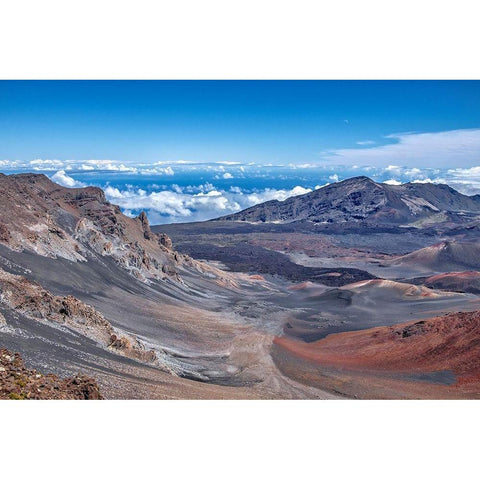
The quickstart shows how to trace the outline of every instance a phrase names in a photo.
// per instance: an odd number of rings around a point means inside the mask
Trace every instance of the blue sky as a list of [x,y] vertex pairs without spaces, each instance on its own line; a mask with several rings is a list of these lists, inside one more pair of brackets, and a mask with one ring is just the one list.
[[107,195],[133,216],[145,208],[154,223],[201,220],[244,208],[259,201],[301,193],[354,175],[365,174],[379,181],[397,182],[414,181],[447,182],[465,193],[480,193],[480,81],[100,81],[0,81],[0,172],[31,171],[43,172],[66,186],[97,185],[107,189]]
[[27,81],[23,82],[3,81],[0,85],[0,158],[26,160],[37,158],[74,159],[113,159],[128,162],[153,162],[161,160],[224,161],[295,163],[321,161],[324,151],[360,147],[359,142],[373,142],[377,145],[396,143],[396,139],[388,136],[403,132],[437,132],[480,127],[480,82],[450,81],[171,81]]

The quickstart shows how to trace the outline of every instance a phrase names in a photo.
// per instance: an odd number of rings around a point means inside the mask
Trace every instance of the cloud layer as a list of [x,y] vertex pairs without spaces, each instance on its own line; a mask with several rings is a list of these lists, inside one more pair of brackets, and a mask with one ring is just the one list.
[[268,158],[262,163],[257,163],[246,160],[242,162],[225,160],[213,162],[194,160],[162,160],[148,163],[136,162],[127,162],[111,159],[89,159],[85,160],[65,159],[36,159],[27,161],[0,159],[0,168],[7,170],[18,169],[40,171],[90,172],[92,171],[119,172],[132,175],[136,174],[173,176],[178,169],[189,170],[210,170],[216,172],[219,178],[231,179],[235,177],[237,172],[242,172],[249,168],[279,168],[304,169],[319,168],[323,165],[366,166],[381,168],[390,165],[398,165],[406,167],[431,168],[469,168],[480,165],[480,128],[471,128],[437,132],[414,132],[390,134],[376,140],[361,138],[356,141],[357,147],[323,151],[320,155],[322,161],[312,161],[319,156],[312,151],[312,159],[294,159],[284,164],[272,163]]
[[228,190],[216,189],[212,184],[204,184],[199,186],[180,187],[176,186],[170,190],[148,192],[144,189],[131,187],[122,190],[108,185],[105,189],[105,193],[109,201],[119,205],[127,215],[135,216],[142,210],[147,211],[150,221],[154,224],[184,221],[200,221],[214,218],[236,212],[253,205],[270,200],[284,200],[290,196],[304,194],[313,190],[296,185],[293,189],[266,189],[255,192],[247,192],[237,187],[233,187]]
[[[282,201],[291,196],[301,195],[325,185],[358,175],[368,175],[376,181],[392,185],[397,185],[408,182],[419,183],[445,183],[465,194],[480,194],[480,166],[464,169],[422,169],[389,165],[384,168],[358,167],[348,170],[338,168],[338,173],[323,172],[319,182],[316,186],[306,185],[297,185],[292,188],[274,188],[254,189],[228,185],[231,180],[218,179],[222,185],[214,185],[208,182],[197,186],[180,186],[175,184],[156,186],[150,189],[127,184],[122,187],[104,186],[107,198],[121,207],[127,215],[137,215],[142,210],[146,210],[152,224],[201,221],[240,211],[253,205],[274,199]],[[281,175],[271,179],[271,185],[276,185]]]
[[6,173],[29,171],[44,172],[57,183],[67,187],[94,185],[105,189],[108,199],[120,205],[128,215],[136,215],[141,210],[146,210],[152,223],[205,220],[234,212],[268,200],[283,200],[290,196],[309,192],[323,185],[359,175],[366,175],[377,181],[394,185],[407,182],[446,183],[465,194],[480,194],[480,128],[431,133],[407,133],[387,135],[384,139],[388,144],[359,137],[356,148],[340,149],[322,153],[322,161],[302,161],[293,159],[285,164],[267,161],[261,164],[246,160],[242,162],[225,160],[220,162],[196,161],[183,159],[172,161],[163,160],[152,163],[129,162],[107,159],[68,160],[50,159],[36,159],[28,161],[0,159],[0,170]]
[[[464,129],[433,133],[416,133],[394,134],[384,137],[393,143],[365,148],[337,149],[324,156],[324,159],[336,164],[369,165],[380,167],[392,164],[407,166],[420,166],[424,168],[446,168],[454,166],[470,167],[480,164],[480,129]],[[360,145],[369,145],[368,141],[356,142]]]

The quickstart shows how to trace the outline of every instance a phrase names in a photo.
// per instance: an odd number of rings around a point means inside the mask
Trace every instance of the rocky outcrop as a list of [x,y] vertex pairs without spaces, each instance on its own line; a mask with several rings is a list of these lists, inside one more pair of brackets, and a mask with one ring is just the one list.
[[[169,280],[182,283],[182,270],[193,270],[198,273],[203,273],[204,269],[203,265],[173,250],[172,242],[168,236],[152,232],[145,211],[136,218],[124,216],[119,207],[108,202],[103,191],[97,187],[75,188],[67,188],[57,185],[44,175],[26,174],[0,176],[0,188],[2,192],[0,199],[0,242],[14,250],[21,251],[26,249],[47,257],[62,257],[75,262],[91,261],[92,255],[109,256],[119,265],[136,278],[145,282],[152,280]],[[217,269],[214,275],[222,277],[223,273]],[[209,268],[209,276],[216,269]]]
[[25,399],[67,399],[98,400],[103,398],[96,381],[88,376],[82,375],[78,375],[74,377],[62,379],[55,375],[51,374],[44,375],[33,369],[26,368],[20,354],[11,352],[4,348],[0,348],[0,399],[24,400]]
[[30,318],[66,326],[79,333],[122,355],[144,362],[153,362],[157,359],[154,351],[148,350],[134,337],[118,333],[106,318],[91,306],[70,295],[66,296],[55,296],[37,284],[28,280],[24,277],[12,274],[0,269],[0,304],[14,311],[19,312]]
[[154,234],[151,232],[149,222],[146,214],[143,210],[139,215],[138,217],[137,217],[141,224],[145,239],[150,240],[153,238]]
[[10,232],[8,228],[5,224],[1,223],[0,224],[0,242],[4,243],[9,244],[11,239],[11,236]]
[[161,245],[169,250],[170,250],[173,248],[172,241],[168,235],[161,233],[156,235],[158,235],[158,240],[160,244]]

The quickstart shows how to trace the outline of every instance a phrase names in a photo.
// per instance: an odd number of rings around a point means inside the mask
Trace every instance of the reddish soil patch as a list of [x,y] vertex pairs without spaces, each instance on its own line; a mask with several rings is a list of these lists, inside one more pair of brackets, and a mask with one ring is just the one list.
[[474,271],[467,271],[463,272],[453,272],[435,275],[430,277],[425,280],[424,285],[433,288],[444,290],[460,292],[480,293],[480,272]]
[[255,275],[250,275],[249,278],[250,280],[259,281],[265,281],[265,279],[262,275],[254,274]]
[[311,287],[312,283],[310,282],[303,282],[290,286],[286,289],[293,291],[303,290],[308,288]]
[[453,371],[457,380],[455,384],[447,388],[464,388],[469,391],[480,391],[480,312],[474,312],[450,314],[425,320],[405,323],[389,327],[382,327],[365,330],[333,334],[317,342],[306,343],[284,337],[275,338],[274,343],[296,357],[324,366],[352,372],[364,372],[372,374],[415,374],[429,372]]

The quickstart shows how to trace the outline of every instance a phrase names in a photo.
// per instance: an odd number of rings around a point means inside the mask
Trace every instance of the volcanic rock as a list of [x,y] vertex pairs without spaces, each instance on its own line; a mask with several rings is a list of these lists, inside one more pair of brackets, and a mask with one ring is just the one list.
[[465,196],[446,185],[409,183],[401,185],[393,185],[377,183],[366,177],[356,177],[323,187],[306,194],[289,198],[284,201],[272,200],[246,209],[238,213],[222,217],[216,220],[251,222],[267,222],[286,223],[300,221],[308,221],[316,223],[359,223],[391,225],[411,224],[420,227],[431,222],[436,223],[450,221],[462,223],[480,217],[480,196]]
[[36,174],[0,175],[0,188],[2,192],[0,199],[0,242],[9,248],[18,251],[28,250],[40,255],[55,258],[60,257],[76,262],[90,261],[92,255],[109,256],[136,278],[146,282],[151,279],[170,280],[176,282],[181,282],[180,270],[184,268],[202,272],[208,269],[209,275],[215,271],[216,276],[222,277],[222,272],[185,257],[173,250],[172,243],[168,236],[152,232],[145,211],[135,219],[123,215],[119,207],[108,202],[103,191],[97,187],[67,188],[57,185],[44,175]]
[[70,295],[66,296],[55,296],[37,284],[28,280],[24,277],[12,274],[0,269],[0,304],[14,311],[19,312],[32,319],[47,321],[66,326],[79,333],[100,343],[104,346],[112,349],[118,353],[145,362],[153,362],[157,359],[155,352],[146,350],[144,346],[135,338],[124,335],[117,335],[114,329],[108,320],[91,306]]
[[25,367],[23,360],[19,353],[13,353],[4,348],[0,348],[0,399],[11,399],[15,400],[34,399],[70,399],[93,400],[103,399],[98,386],[94,379],[84,375],[79,375],[64,379],[52,374],[43,375],[36,370],[30,369]]

